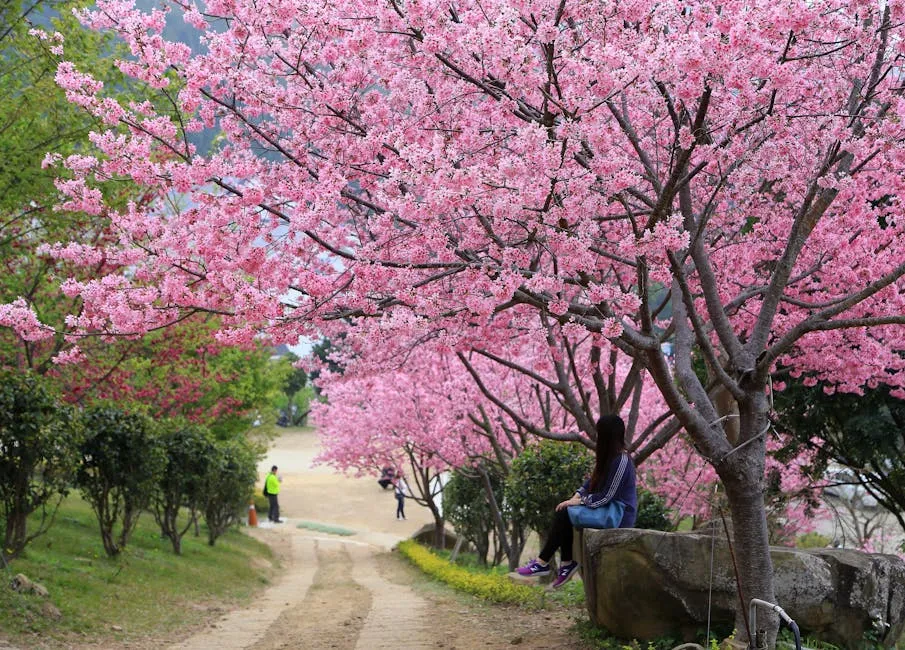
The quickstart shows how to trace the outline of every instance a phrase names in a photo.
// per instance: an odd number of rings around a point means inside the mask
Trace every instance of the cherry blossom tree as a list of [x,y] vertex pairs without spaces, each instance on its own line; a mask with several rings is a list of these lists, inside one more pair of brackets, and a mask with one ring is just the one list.
[[[104,212],[93,214],[54,211],[56,171],[41,163],[50,148],[77,166],[91,130],[104,126],[101,120],[69,102],[53,77],[64,42],[78,65],[91,65],[95,78],[114,88],[118,99],[126,103],[136,98],[135,87],[113,63],[118,46],[112,36],[83,30],[70,12],[77,2],[40,0],[29,3],[11,2],[0,15],[0,43],[5,51],[0,70],[0,147],[5,157],[0,175],[0,366],[47,376],[66,400],[86,403],[97,398],[142,402],[158,417],[184,415],[196,421],[237,425],[262,399],[248,386],[267,361],[249,351],[227,349],[212,338],[217,328],[207,313],[189,317],[165,333],[158,332],[141,340],[83,335],[65,317],[80,312],[81,296],[61,297],[59,287],[61,278],[89,279],[125,271],[130,261],[97,252],[118,241],[118,233]],[[117,210],[131,201],[138,207],[154,198],[154,192],[119,177],[96,185],[107,205]],[[78,238],[70,250],[78,261],[73,264],[39,252],[40,247]]]
[[[524,337],[511,330],[502,339],[512,345],[493,354],[485,348],[472,350],[467,359],[462,353],[443,352],[422,341],[405,341],[398,337],[381,340],[372,320],[347,331],[342,358],[345,373],[331,375],[324,383],[324,394],[330,402],[321,406],[320,423],[323,447],[352,459],[351,466],[375,473],[385,457],[402,454],[401,440],[383,418],[386,399],[406,409],[427,392],[439,399],[431,409],[432,418],[441,422],[440,409],[456,404],[446,437],[425,433],[410,414],[402,415],[409,418],[408,436],[420,439],[418,445],[448,458],[450,469],[465,469],[474,480],[483,480],[481,469],[489,466],[502,477],[508,475],[511,459],[539,438],[580,443],[595,448],[593,420],[586,431],[577,422],[592,415],[590,404],[603,404],[601,412],[620,412],[605,405],[615,385],[623,388],[618,392],[628,394],[628,385],[644,393],[635,402],[629,422],[640,422],[648,434],[661,418],[651,416],[663,406],[653,385],[643,392],[628,366],[618,369],[599,363],[600,349],[588,344],[588,332],[583,332],[584,342],[569,341],[560,327],[551,327],[544,337]],[[644,487],[661,496],[678,519],[691,518],[694,526],[710,523],[725,503],[725,495],[714,491],[719,476],[683,436],[634,455]],[[814,452],[797,449],[790,453],[786,437],[768,439],[766,504],[771,544],[785,544],[814,529],[814,519],[822,512],[808,471]],[[382,451],[378,459],[360,457],[362,430]],[[462,446],[454,455],[439,450],[454,430]],[[348,427],[341,422],[353,422],[359,432],[348,436],[334,433]],[[590,352],[589,359],[580,360],[581,354]],[[581,381],[599,373],[595,381]],[[604,394],[602,401],[597,394],[598,386]]]
[[315,462],[327,464],[338,469],[377,477],[382,468],[389,466],[402,473],[415,502],[429,509],[435,521],[435,545],[443,548],[444,522],[439,499],[442,489],[441,475],[452,467],[466,462],[466,430],[470,427],[463,414],[470,396],[461,383],[458,391],[437,376],[445,374],[441,365],[390,369],[378,375],[357,374],[349,369],[342,375],[322,371],[318,381],[324,401],[312,406],[312,420],[317,428],[322,450]]
[[[146,103],[118,104],[87,71],[63,61],[56,76],[72,100],[105,121],[108,129],[92,136],[96,154],[62,161],[61,208],[96,213],[105,208],[98,181],[123,176],[154,188],[160,201],[112,213],[121,239],[107,251],[129,256],[129,271],[64,285],[86,303],[72,324],[104,332],[139,331],[174,322],[188,309],[224,314],[223,341],[247,340],[264,327],[286,342],[332,321],[378,317],[386,331],[410,336],[441,331],[460,352],[478,346],[526,306],[550,319],[599,334],[646,369],[670,409],[723,482],[735,531],[743,598],[775,600],[763,497],[771,372],[777,364],[806,370],[846,392],[884,381],[903,396],[902,282],[903,86],[900,70],[905,9],[897,3],[784,0],[590,3],[555,0],[362,3],[355,0],[179,3],[143,14],[128,0],[102,0],[82,17],[94,28],[114,30],[132,50],[120,68],[172,103],[165,111]],[[204,53],[161,38],[168,8],[202,31]],[[197,155],[185,134],[220,124],[224,146],[207,158]],[[165,209],[165,200],[177,194],[191,198],[184,210]],[[27,335],[36,325],[18,311],[14,326]],[[673,343],[674,374],[660,344]],[[736,620],[742,639],[748,634],[740,604]],[[62,246],[57,255],[74,260],[82,254]]]
[[[58,195],[55,185],[56,172],[41,165],[49,148],[75,162],[91,128],[101,128],[103,122],[68,102],[64,93],[53,80],[63,42],[70,44],[74,60],[90,65],[98,79],[117,88],[118,97],[127,102],[132,96],[127,78],[115,67],[113,57],[101,56],[116,50],[112,37],[83,30],[70,12],[77,3],[40,0],[29,3],[9,2],[0,16],[0,45],[5,53],[0,67],[0,144],[4,157],[0,182],[0,365],[47,375],[58,362],[80,358],[82,353],[67,335],[75,333],[67,325],[64,317],[79,310],[80,301],[77,297],[60,299],[59,280],[70,276],[99,277],[116,271],[115,260],[93,255],[80,261],[79,266],[68,266],[35,252],[40,244],[80,237],[86,253],[118,240],[103,214],[57,213],[53,208]],[[140,186],[120,181],[98,184],[108,204],[123,206],[128,199],[140,204],[149,197]],[[82,349],[90,350],[105,346],[92,337],[83,342]],[[35,27],[35,21],[56,32],[52,33]]]
[[[475,393],[474,380],[453,352],[436,349],[429,345],[396,342],[392,345],[372,345],[372,339],[357,328],[345,338],[344,373],[322,373],[318,380],[325,402],[314,407],[314,415],[324,451],[319,459],[341,469],[377,474],[378,468],[388,465],[403,469],[414,478],[415,501],[430,508],[439,529],[442,518],[436,498],[442,485],[436,478],[453,468],[475,482],[487,501],[495,542],[513,570],[517,566],[527,533],[522,522],[507,519],[492,482],[507,477],[513,458],[538,437],[519,423],[553,417],[569,427],[561,408],[544,407],[536,389],[532,390],[524,376],[480,357],[471,368],[480,368],[483,376],[495,385],[493,400],[484,399]],[[580,437],[572,430],[553,428],[545,434],[558,440],[563,436]]]

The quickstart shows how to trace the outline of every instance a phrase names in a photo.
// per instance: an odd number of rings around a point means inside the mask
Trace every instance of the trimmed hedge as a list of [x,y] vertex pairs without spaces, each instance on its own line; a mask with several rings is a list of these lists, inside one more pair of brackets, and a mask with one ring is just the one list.
[[459,590],[493,602],[535,606],[539,607],[543,606],[545,594],[543,589],[514,583],[503,575],[474,573],[450,563],[412,540],[406,540],[399,543],[397,547],[400,553],[425,573]]

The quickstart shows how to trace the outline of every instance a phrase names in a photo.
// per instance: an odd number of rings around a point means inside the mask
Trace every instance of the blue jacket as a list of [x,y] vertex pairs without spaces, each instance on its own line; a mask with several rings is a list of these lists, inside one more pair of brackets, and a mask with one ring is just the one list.
[[637,518],[637,498],[635,468],[628,454],[622,453],[612,462],[606,477],[595,492],[589,492],[590,486],[590,477],[577,491],[581,497],[581,504],[591,508],[601,507],[613,501],[621,502],[625,508],[619,528],[632,528]]

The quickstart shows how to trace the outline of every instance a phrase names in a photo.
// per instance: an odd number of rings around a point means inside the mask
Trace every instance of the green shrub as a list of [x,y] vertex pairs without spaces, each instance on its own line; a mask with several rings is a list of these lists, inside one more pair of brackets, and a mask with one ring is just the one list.
[[78,428],[73,419],[71,410],[59,404],[40,378],[19,372],[5,370],[0,373],[0,518],[3,522],[4,536],[0,555],[5,561],[18,556],[30,541],[47,531],[74,475],[78,457],[76,448]]
[[539,588],[514,583],[505,576],[488,573],[478,573],[453,565],[412,540],[405,540],[397,546],[399,552],[425,573],[459,590],[493,602],[540,606],[545,593]]
[[829,546],[831,542],[831,538],[816,532],[812,532],[799,536],[796,540],[795,547],[805,549],[818,548],[824,548]]
[[[163,447],[153,428],[153,422],[146,416],[136,413],[128,413],[113,406],[97,406],[84,411],[81,419],[85,429],[85,438],[80,447],[81,462],[77,475],[77,484],[86,500],[92,507],[98,520],[104,549],[108,556],[114,557],[122,551],[136,525],[141,512],[148,506],[158,480],[164,470],[166,461]],[[118,535],[114,530],[118,524],[120,528]]]
[[637,519],[635,524],[635,528],[667,531],[673,530],[673,526],[670,516],[670,512],[664,500],[659,496],[645,489],[638,489],[638,502]]
[[[245,517],[257,478],[257,460],[259,455],[246,438],[241,437],[234,440],[217,443],[212,454],[204,482],[203,510],[205,522],[208,528],[208,542],[212,547],[218,538],[230,527]],[[262,509],[267,499],[260,495]]]
[[[625,639],[614,636],[605,628],[595,626],[590,620],[584,620],[577,623],[578,634],[588,646],[597,650],[671,650],[684,642],[677,636],[665,636],[646,641],[640,641],[636,639]],[[727,628],[711,629],[709,641],[706,637],[706,629],[700,627],[691,641],[711,650],[719,650],[722,639],[735,637],[735,633]]]
[[[445,519],[454,526],[457,533],[473,545],[477,552],[480,563],[486,565],[488,552],[490,547],[490,536],[494,528],[492,512],[481,480],[464,474],[461,470],[455,470],[443,489],[443,507]],[[498,477],[492,477],[491,484],[497,494],[498,503],[502,501],[502,485]]]
[[506,501],[514,517],[541,535],[545,535],[550,524],[555,506],[572,495],[583,482],[592,467],[593,459],[588,449],[577,443],[546,441],[525,448],[519,456],[513,460],[510,472],[506,479],[505,490]]
[[212,471],[211,465],[216,449],[213,439],[208,432],[198,426],[182,423],[170,422],[173,428],[160,438],[166,459],[164,469],[159,475],[156,489],[151,500],[153,514],[163,536],[170,540],[174,552],[180,555],[182,538],[196,520],[199,511],[202,507],[205,488],[204,483]]
[[[259,516],[268,512],[269,508],[269,501],[267,497],[263,496],[262,490],[262,484],[260,485],[256,485],[251,499],[254,504],[256,512]],[[246,510],[248,506],[246,503]]]

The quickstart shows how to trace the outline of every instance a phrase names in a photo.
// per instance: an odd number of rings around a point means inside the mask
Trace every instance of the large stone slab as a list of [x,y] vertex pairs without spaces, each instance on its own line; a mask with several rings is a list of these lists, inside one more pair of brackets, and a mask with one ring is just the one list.
[[[709,535],[628,529],[581,531],[575,538],[575,553],[580,561],[590,619],[620,637],[643,640],[676,634],[689,639],[707,620],[709,591],[712,599],[710,613],[712,622],[732,623],[737,604],[737,592],[728,546],[724,539],[712,540]],[[883,645],[891,647],[905,630],[905,562],[895,556],[834,549],[805,549],[771,548],[778,602],[803,630],[819,638],[847,647],[857,647],[869,630]],[[711,550],[713,545],[713,575],[711,581]]]

